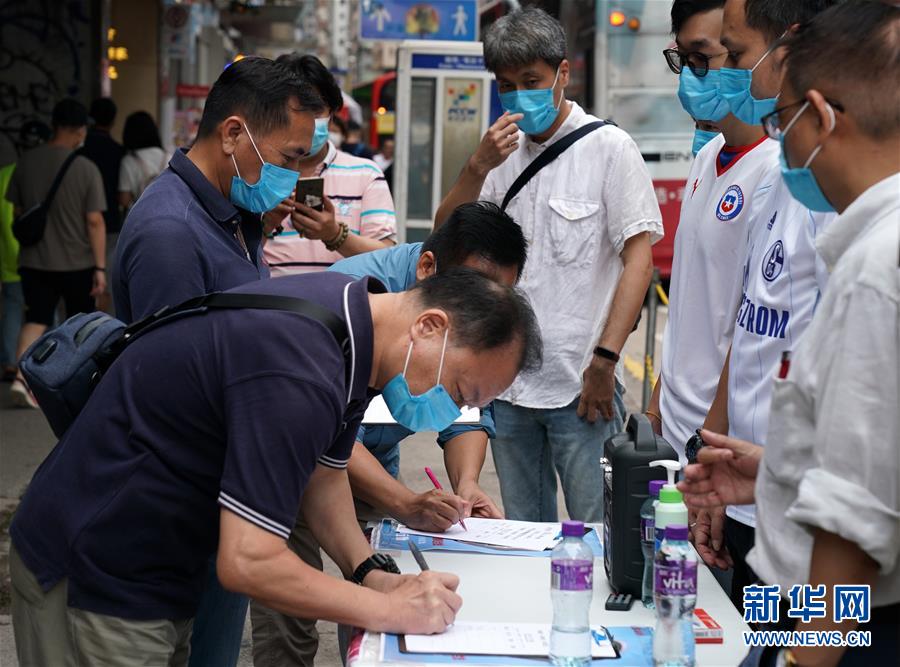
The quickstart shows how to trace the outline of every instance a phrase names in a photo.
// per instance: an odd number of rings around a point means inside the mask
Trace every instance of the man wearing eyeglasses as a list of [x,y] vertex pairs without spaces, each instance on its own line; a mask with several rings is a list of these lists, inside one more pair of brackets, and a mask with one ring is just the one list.
[[[734,317],[740,298],[740,267],[746,245],[747,223],[755,203],[755,193],[764,176],[778,167],[777,143],[767,140],[759,124],[746,124],[730,112],[728,102],[718,95],[719,70],[728,62],[728,51],[721,42],[724,0],[674,0],[671,13],[676,48],[663,52],[670,68],[680,76],[679,98],[686,111],[701,125],[713,124],[722,131],[698,152],[687,181],[675,241],[669,314],[664,336],[662,371],[647,412],[655,429],[684,456],[684,444],[703,423],[712,402],[733,332]],[[763,44],[747,56],[761,56],[767,47]]]
[[[747,221],[748,234],[744,253],[735,267],[740,273],[740,300],[736,314],[732,314],[733,336],[716,394],[704,427],[752,442],[765,443],[769,419],[769,408],[774,382],[783,355],[789,355],[812,318],[827,278],[827,270],[816,254],[815,240],[835,216],[827,201],[810,205],[793,199],[780,164],[769,171],[754,195],[754,207]],[[783,38],[836,0],[801,0],[791,3],[774,3],[769,0],[727,0],[721,41],[730,49],[726,62],[756,67],[749,79],[743,74],[747,95],[728,99],[733,113],[760,124],[777,148],[780,135],[777,113],[773,114],[782,83]],[[733,565],[731,600],[742,610],[744,587],[757,582],[757,577],[745,560],[754,543],[755,506],[727,506],[722,530],[722,509],[699,515],[693,532],[696,545],[708,563]],[[720,79],[720,96],[736,95],[737,84]],[[688,459],[701,443],[696,435],[688,445]]]
[[[699,452],[700,465],[688,467],[681,488],[689,505],[706,506],[757,500],[759,521],[750,561],[765,583],[780,585],[781,595],[804,584],[823,591],[828,613],[809,615],[793,629],[814,636],[859,629],[868,633],[868,641],[860,645],[845,641],[816,646],[756,649],[742,665],[835,666],[900,664],[900,447],[900,414],[897,410],[900,374],[900,269],[897,264],[900,241],[900,88],[895,84],[900,65],[900,8],[884,2],[853,2],[830,8],[798,31],[789,42],[779,108],[765,121],[771,132],[780,133],[787,186],[792,196],[811,209],[832,205],[840,214],[815,243],[830,272],[829,285],[791,362],[774,389],[769,441],[765,449],[738,439],[703,433],[710,445]],[[863,589],[866,595],[852,609],[840,604],[839,587]]]

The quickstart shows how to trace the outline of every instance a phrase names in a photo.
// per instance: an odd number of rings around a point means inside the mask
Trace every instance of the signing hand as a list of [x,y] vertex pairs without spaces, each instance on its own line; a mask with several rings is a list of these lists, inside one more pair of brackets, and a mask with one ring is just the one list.
[[578,417],[587,419],[590,424],[596,422],[598,414],[606,421],[612,420],[614,415],[613,402],[615,387],[615,365],[613,361],[601,358],[595,356],[583,373],[583,386],[577,412]]
[[389,606],[385,631],[395,633],[422,634],[433,634],[443,632],[454,622],[456,615],[462,604],[462,598],[455,592],[458,586],[459,580],[455,575],[431,571],[427,571],[413,578],[405,580],[388,594]]
[[432,532],[443,532],[458,522],[460,518],[464,519],[471,515],[471,504],[461,497],[442,490],[435,489],[421,494],[417,494],[397,518],[410,528]]
[[302,235],[307,238],[327,242],[331,241],[340,234],[341,228],[335,218],[335,210],[331,200],[324,196],[323,200],[324,210],[320,211],[311,208],[300,202],[296,202],[294,211],[291,215],[292,226]]
[[482,490],[478,484],[474,482],[460,482],[457,488],[458,495],[470,504],[471,508],[470,516],[493,519],[503,519],[504,515],[492,500],[488,494]]
[[733,566],[733,562],[724,544],[724,521],[725,515],[724,508],[719,507],[708,510],[689,511],[689,514],[694,515],[690,520],[692,541],[698,553],[706,564],[726,570]]
[[702,437],[706,446],[700,449],[697,457],[698,463],[687,466],[684,471],[684,480],[678,483],[678,488],[684,495],[685,503],[696,508],[709,508],[727,505],[755,503],[754,491],[757,472],[763,453],[763,448],[755,444],[703,430]]
[[478,148],[472,158],[473,164],[478,171],[485,174],[503,163],[518,147],[518,128],[515,123],[523,118],[523,114],[511,114],[505,111],[496,122],[488,128]]

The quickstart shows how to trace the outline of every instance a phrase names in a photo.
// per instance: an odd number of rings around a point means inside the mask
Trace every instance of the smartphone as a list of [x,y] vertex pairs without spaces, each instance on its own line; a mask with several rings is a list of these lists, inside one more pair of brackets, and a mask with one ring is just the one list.
[[320,177],[308,177],[306,178],[299,178],[297,182],[295,201],[302,203],[307,206],[321,212],[324,208],[324,178]]

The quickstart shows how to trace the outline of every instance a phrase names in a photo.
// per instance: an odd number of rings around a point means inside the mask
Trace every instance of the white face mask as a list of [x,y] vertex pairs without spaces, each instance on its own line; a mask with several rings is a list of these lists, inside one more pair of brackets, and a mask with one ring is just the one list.
[[344,138],[342,134],[338,132],[329,131],[328,136],[330,142],[334,145],[339,148],[343,144]]

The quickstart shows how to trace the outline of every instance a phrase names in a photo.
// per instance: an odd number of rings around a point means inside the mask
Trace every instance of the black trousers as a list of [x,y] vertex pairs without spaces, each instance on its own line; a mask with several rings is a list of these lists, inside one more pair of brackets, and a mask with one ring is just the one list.
[[26,308],[24,320],[28,323],[41,324],[49,327],[53,325],[56,308],[61,298],[64,302],[67,318],[81,312],[89,313],[95,310],[94,298],[90,294],[93,287],[93,268],[74,271],[48,271],[23,267],[19,271],[22,281],[23,294]]

